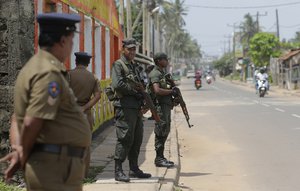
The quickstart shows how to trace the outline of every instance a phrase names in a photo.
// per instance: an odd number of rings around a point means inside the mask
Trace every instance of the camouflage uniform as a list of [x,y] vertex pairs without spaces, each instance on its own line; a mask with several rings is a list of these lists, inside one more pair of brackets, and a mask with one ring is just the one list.
[[[165,78],[166,73],[163,68],[160,68],[157,64],[157,60],[161,59],[165,59],[167,60],[166,54],[162,53],[159,53],[154,56],[155,63],[156,65],[154,68],[150,73],[149,76],[150,89],[155,97],[154,103],[156,103],[156,107],[158,112],[159,112],[160,118],[167,124],[164,126],[156,126],[154,132],[155,130],[155,145],[156,155],[155,162],[156,166],[161,167],[170,167],[174,165],[174,163],[170,161],[167,160],[164,156],[165,143],[170,132],[171,120],[171,111],[173,108],[173,104],[171,88],[167,82],[166,76]],[[154,92],[153,85],[153,84],[158,83],[160,88],[164,90],[169,90],[171,94],[165,95],[158,95]]]

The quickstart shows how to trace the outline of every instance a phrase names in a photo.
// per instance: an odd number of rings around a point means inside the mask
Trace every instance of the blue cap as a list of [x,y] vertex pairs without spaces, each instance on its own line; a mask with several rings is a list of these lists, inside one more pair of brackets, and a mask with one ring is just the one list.
[[75,32],[76,30],[76,23],[80,22],[81,19],[79,15],[74,14],[60,13],[47,13],[43,14],[39,14],[37,17],[37,21],[39,24],[41,33],[54,33],[71,32]]
[[92,57],[89,53],[85,52],[75,52],[74,54],[76,57],[76,63],[79,64],[89,64],[90,62],[90,58],[92,58]]

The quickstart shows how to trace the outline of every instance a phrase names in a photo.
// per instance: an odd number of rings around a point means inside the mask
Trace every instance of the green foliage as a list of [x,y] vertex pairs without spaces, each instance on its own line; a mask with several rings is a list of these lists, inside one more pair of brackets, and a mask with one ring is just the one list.
[[250,48],[249,52],[252,62],[257,66],[255,67],[267,66],[269,63],[270,57],[277,57],[280,55],[280,51],[278,50],[279,44],[279,40],[273,34],[261,32],[254,35],[254,36],[250,41]]
[[281,42],[280,44],[280,48],[283,50],[298,49],[300,46],[300,42]]
[[232,74],[233,63],[234,65],[233,56],[233,55],[228,53],[226,54],[224,54],[219,60],[215,61],[214,62],[213,64],[215,69],[219,70],[219,73],[221,77],[229,75],[231,72]]
[[25,191],[25,189],[19,188],[17,186],[9,185],[5,184],[4,182],[0,181],[0,190],[3,191]]
[[191,64],[196,58],[200,58],[201,56],[200,46],[198,44],[196,40],[192,39],[191,35],[183,29],[185,22],[183,16],[187,15],[187,9],[184,5],[184,0],[176,0],[173,2],[159,0],[158,3],[162,6],[163,10],[159,17],[161,22],[161,26],[165,32],[165,34],[167,53],[171,56],[169,57],[186,58]]
[[83,183],[91,183],[95,182],[95,179],[98,174],[102,171],[104,167],[102,166],[98,166],[96,167],[89,167],[88,175],[87,176],[83,181]]

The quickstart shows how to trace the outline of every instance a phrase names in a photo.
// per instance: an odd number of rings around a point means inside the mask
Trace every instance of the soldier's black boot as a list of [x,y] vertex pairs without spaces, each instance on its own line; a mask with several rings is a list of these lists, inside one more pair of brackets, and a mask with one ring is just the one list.
[[137,164],[137,161],[130,160],[129,163],[130,170],[129,175],[129,177],[136,178],[150,178],[151,176],[151,174],[149,173],[145,173],[141,170],[139,168]]
[[119,160],[115,160],[115,180],[117,181],[128,182],[130,181],[129,177],[127,177],[124,173],[122,169],[122,162]]
[[161,148],[160,148],[156,150],[156,154],[155,163],[156,167],[168,167],[166,168],[172,167],[174,166],[174,162],[170,161],[169,161],[164,157],[163,152],[164,150]]

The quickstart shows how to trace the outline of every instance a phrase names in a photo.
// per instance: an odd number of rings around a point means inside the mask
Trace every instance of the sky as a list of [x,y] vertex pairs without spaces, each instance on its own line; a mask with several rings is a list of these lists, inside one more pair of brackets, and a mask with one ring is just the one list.
[[[253,19],[256,20],[257,11],[259,14],[259,24],[263,31],[264,32],[276,32],[276,9],[278,10],[279,26],[280,39],[286,39],[288,40],[295,37],[295,33],[300,30],[300,1],[294,0],[185,0],[184,4],[188,10],[187,14],[184,18],[186,23],[185,30],[191,34],[192,38],[197,40],[201,47],[201,51],[206,55],[212,56],[215,55],[219,56],[229,49],[229,40],[233,33],[234,29],[233,25],[238,25],[244,21],[244,16],[248,13],[253,16]],[[231,50],[232,48],[232,41],[231,43]],[[239,29],[235,29],[237,32]]]

